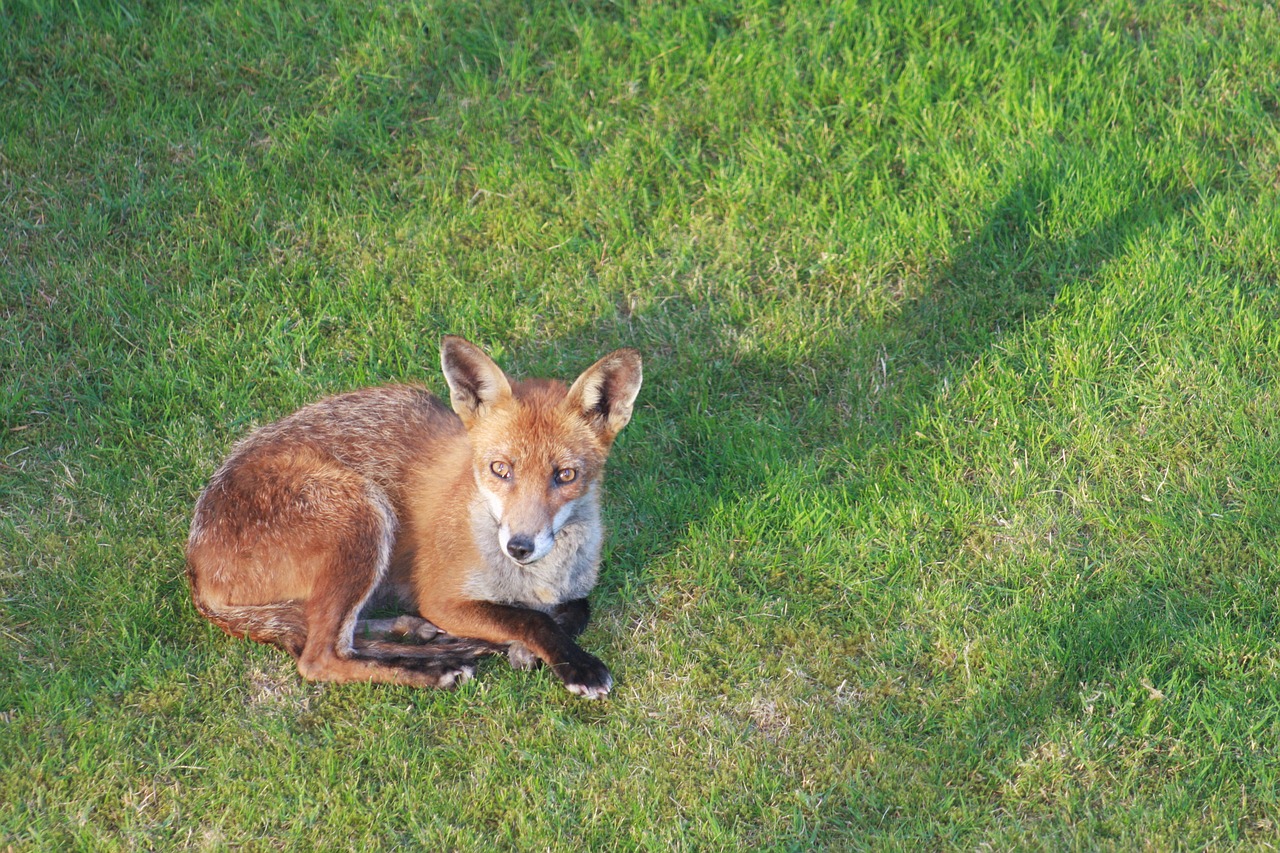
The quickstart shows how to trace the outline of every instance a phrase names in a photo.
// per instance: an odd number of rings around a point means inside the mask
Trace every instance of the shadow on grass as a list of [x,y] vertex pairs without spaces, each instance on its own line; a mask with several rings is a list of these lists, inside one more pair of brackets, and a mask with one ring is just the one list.
[[[680,429],[681,472],[663,478],[675,491],[670,504],[689,509],[686,515],[670,519],[648,518],[643,524],[616,531],[615,564],[605,571],[643,572],[648,558],[671,552],[670,541],[656,541],[661,535],[680,539],[684,531],[697,528],[717,508],[752,500],[797,468],[820,469],[824,455],[855,459],[912,435],[920,411],[928,408],[950,379],[962,378],[1003,336],[1052,311],[1057,295],[1064,286],[1088,286],[1108,263],[1144,235],[1178,219],[1194,198],[1186,190],[1137,177],[1112,214],[1083,230],[1064,235],[1054,234],[1055,206],[1067,177],[1051,165],[1032,166],[987,213],[984,225],[956,246],[948,262],[932,273],[921,294],[872,328],[837,329],[815,358],[801,366],[767,358],[744,357],[726,347],[711,348],[690,385],[721,386],[718,363],[750,377],[766,377],[767,393],[785,394],[788,424],[759,418],[760,407],[738,410],[732,398],[709,403],[719,410],[701,413],[692,405]],[[937,741],[938,754],[952,753],[957,768],[992,757],[972,744],[993,740],[991,749],[1015,752],[1060,715],[1078,713],[1079,682],[1130,661],[1157,632],[1158,618],[1145,599],[1141,608],[1119,601],[1101,601],[1095,617],[1048,626],[1047,653],[1058,669],[1058,677],[1032,685],[1019,683],[1018,674],[1001,678],[959,715],[975,740],[951,745],[949,735],[936,731],[919,739]],[[879,398],[872,406],[848,399],[849,388],[863,381],[855,372],[877,362],[887,367]],[[823,406],[843,398],[850,405],[847,417],[833,419]],[[850,822],[861,826],[879,817],[868,812]],[[837,797],[853,810],[861,796]],[[780,383],[804,376],[799,386],[786,389]],[[758,593],[769,600],[786,591],[771,590]],[[816,628],[819,634],[840,628],[834,624]],[[795,444],[796,435],[808,437],[808,445]],[[990,773],[991,764],[974,770]],[[819,405],[805,408],[805,398]]]
[[[1063,286],[1089,286],[1103,267],[1143,235],[1179,218],[1193,198],[1185,188],[1159,185],[1144,176],[1131,179],[1127,197],[1117,201],[1113,213],[1087,228],[1066,234],[1053,233],[1064,218],[1054,208],[1068,179],[1065,168],[1046,161],[1032,165],[985,216],[985,224],[956,245],[949,260],[930,275],[919,296],[906,301],[896,313],[862,328],[843,328],[825,336],[822,348],[802,364],[781,362],[776,358],[743,356],[727,344],[710,343],[695,376],[670,377],[658,358],[648,370],[646,394],[663,395],[662,382],[677,379],[689,387],[709,389],[702,403],[667,398],[658,404],[661,414],[676,421],[676,435],[662,438],[678,470],[663,471],[658,491],[631,490],[662,506],[638,507],[635,519],[625,517],[613,532],[614,558],[605,573],[644,574],[646,565],[719,509],[753,499],[779,479],[793,476],[794,469],[817,469],[826,455],[852,459],[879,451],[913,433],[916,420],[951,379],[961,379],[1001,338],[1051,311]],[[1090,657],[1108,653],[1083,623],[1054,628],[1063,680],[1049,688],[1055,700],[1033,692],[1005,697],[1013,705],[1004,711],[1033,725],[1071,701],[1078,673],[1107,665]],[[849,398],[850,388],[866,382],[857,372],[873,364],[885,365],[877,400],[869,403]],[[1150,622],[1124,624],[1131,611],[1108,608],[1107,626],[1130,643],[1149,635]],[[726,369],[785,399],[740,401],[752,391],[724,379]],[[644,469],[658,458],[651,454],[627,475],[638,481],[652,475]],[[629,439],[641,445],[654,439],[645,423]],[[719,342],[711,321],[689,328]],[[849,406],[844,417],[833,417],[827,409],[840,399]],[[689,359],[675,359],[676,369],[687,369]],[[773,405],[773,418],[760,416]]]
[[[665,473],[664,484],[675,503],[691,512],[658,525],[667,536],[698,522],[707,509],[761,489],[777,471],[814,464],[828,452],[855,457],[909,435],[914,420],[951,378],[959,378],[1005,334],[1049,311],[1063,285],[1091,281],[1103,266],[1143,233],[1177,217],[1190,201],[1186,191],[1136,179],[1130,196],[1114,213],[1082,233],[1062,236],[1049,233],[1062,178],[1052,165],[1035,165],[990,209],[983,227],[963,240],[920,293],[889,317],[827,335],[821,350],[803,363],[741,355],[719,341],[713,319],[690,318],[689,333],[706,336],[688,348],[707,347],[698,374],[673,376],[660,357],[648,359],[641,401],[668,393],[662,384],[677,381],[694,390],[656,404],[678,423],[671,455],[680,459],[679,470]],[[864,378],[867,370],[883,370],[883,376],[871,384]],[[639,444],[653,439],[648,433],[633,437]],[[877,386],[858,400],[868,384]],[[701,389],[702,402],[690,399]]]

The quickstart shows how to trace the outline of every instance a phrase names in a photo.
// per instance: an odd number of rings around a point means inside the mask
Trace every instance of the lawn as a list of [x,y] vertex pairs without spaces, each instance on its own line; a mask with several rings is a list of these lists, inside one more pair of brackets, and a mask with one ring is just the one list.
[[[1271,849],[1280,838],[1280,99],[1280,17],[1255,2],[1021,2],[472,2],[0,0],[0,848],[25,849]],[[511,374],[573,377],[607,349],[633,345],[645,355],[645,388],[610,461],[605,561],[584,646],[610,664],[618,684],[607,702],[577,700],[546,672],[515,672],[495,660],[454,692],[302,682],[284,652],[228,638],[196,615],[187,591],[182,551],[194,498],[230,445],[247,431],[328,393],[384,382],[417,382],[443,393],[437,346],[446,332],[483,344]]]

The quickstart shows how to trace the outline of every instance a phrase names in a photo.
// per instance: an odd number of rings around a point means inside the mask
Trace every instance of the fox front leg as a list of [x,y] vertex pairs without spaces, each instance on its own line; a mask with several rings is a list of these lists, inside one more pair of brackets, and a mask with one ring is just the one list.
[[433,620],[452,633],[495,643],[519,643],[534,653],[563,683],[570,692],[585,698],[596,699],[606,697],[614,684],[609,670],[599,659],[581,649],[553,617],[539,610],[487,601],[454,601],[443,613],[433,614]]
[[[590,618],[590,607],[588,599],[582,598],[569,601],[556,606],[551,613],[552,619],[572,638],[576,638],[585,630]],[[507,657],[512,668],[518,670],[529,670],[535,668],[539,662],[538,656],[517,640],[508,646]]]

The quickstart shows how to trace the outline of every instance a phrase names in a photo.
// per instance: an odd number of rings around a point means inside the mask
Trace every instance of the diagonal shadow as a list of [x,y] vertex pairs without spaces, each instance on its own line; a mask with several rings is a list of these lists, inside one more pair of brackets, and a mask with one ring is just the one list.
[[[1056,234],[1052,230],[1063,178],[1052,163],[1033,165],[989,211],[981,228],[960,240],[950,259],[930,276],[927,285],[894,315],[823,335],[824,343],[801,362],[738,354],[718,335],[715,318],[693,311],[681,321],[692,340],[684,347],[703,356],[672,359],[679,366],[669,369],[660,358],[647,361],[645,398],[664,422],[637,426],[625,477],[647,480],[640,491],[659,490],[674,516],[636,505],[616,532],[624,537],[614,552],[629,572],[639,572],[648,559],[666,552],[670,542],[716,507],[759,492],[779,470],[819,465],[830,455],[851,459],[898,440],[952,378],[963,374],[1006,333],[1052,310],[1056,296],[1066,284],[1089,284],[1105,264],[1141,235],[1180,215],[1192,197],[1186,190],[1139,179],[1112,214],[1079,232]],[[620,327],[594,337],[628,343],[634,335]],[[691,364],[703,365],[694,375],[675,375]],[[791,439],[796,433],[808,437],[803,444]]]

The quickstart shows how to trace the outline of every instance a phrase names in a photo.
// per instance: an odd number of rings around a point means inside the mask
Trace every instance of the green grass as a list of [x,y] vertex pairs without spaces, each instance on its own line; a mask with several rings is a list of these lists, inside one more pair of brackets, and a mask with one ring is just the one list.
[[[480,2],[0,2],[0,845],[20,849],[211,848],[990,849],[1268,848],[1280,843],[1280,578],[1276,564],[1280,511],[1280,26],[1274,9],[1244,2],[817,3]],[[302,683],[282,652],[229,640],[195,615],[186,590],[181,551],[195,494],[237,436],[328,392],[395,380],[441,387],[436,346],[443,332],[473,337],[515,374],[571,376],[615,345],[643,350],[647,385],[611,462],[608,553],[585,645],[611,664],[619,684],[607,703],[577,701],[548,676],[491,665],[455,693]]]

